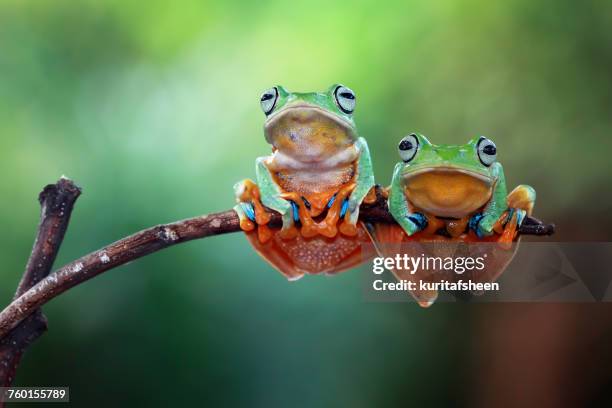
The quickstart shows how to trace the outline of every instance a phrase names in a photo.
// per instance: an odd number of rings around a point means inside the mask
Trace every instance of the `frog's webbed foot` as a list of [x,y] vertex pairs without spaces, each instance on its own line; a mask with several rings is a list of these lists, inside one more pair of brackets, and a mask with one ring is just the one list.
[[532,187],[525,185],[519,185],[509,194],[507,198],[509,209],[503,213],[494,225],[493,230],[500,235],[498,242],[506,247],[510,246],[517,236],[519,228],[526,216],[530,215],[533,209],[535,202],[535,191]]
[[236,199],[238,203],[234,208],[240,219],[240,228],[246,232],[253,231],[257,225],[257,232],[260,242],[264,243],[270,240],[273,234],[267,225],[270,220],[270,215],[266,210],[262,203],[258,186],[249,178],[235,184],[234,188]]
[[[301,232],[303,237],[311,237],[316,235],[316,228],[317,226],[310,214],[308,207],[309,205],[306,199],[295,192],[286,192],[281,194],[282,198],[289,201],[292,207],[293,221],[301,223]],[[295,226],[291,229],[294,230]]]
[[[344,200],[340,206],[338,218],[343,220],[342,221],[339,226],[339,230],[343,235],[351,237],[356,236],[358,232],[357,224],[358,218],[358,213],[359,209],[357,207],[351,212],[350,205],[350,195],[352,191],[350,191],[344,199]],[[366,194],[362,202],[366,204],[374,204],[377,200],[376,186],[374,186]],[[353,190],[355,186],[350,189]],[[334,198],[336,198],[335,194]]]
[[515,208],[510,208],[506,211],[505,211],[495,224],[493,228],[496,233],[500,235],[497,241],[504,249],[509,249],[518,234],[518,229],[522,223],[527,214],[526,210]]
[[[348,196],[356,185],[350,184],[339,190],[329,201],[327,205],[327,213],[322,221],[318,222],[314,221],[311,214],[308,201],[304,198],[293,192],[283,193],[282,197],[290,201],[296,210],[293,214],[297,214],[295,221],[301,222],[301,233],[303,237],[309,238],[320,235],[330,238],[336,237],[338,230],[337,223],[340,218],[344,218],[347,212],[348,206]],[[355,231],[353,235],[357,233],[356,226]]]
[[[351,237],[356,236],[358,232],[356,224],[357,223],[358,213],[356,213],[357,217],[354,217],[355,213],[351,212],[350,208],[350,195],[356,187],[356,184],[352,183],[339,190],[334,197],[334,200],[328,211],[326,218],[324,221],[325,227],[331,230],[336,230],[336,226],[339,220],[342,219],[342,221],[338,228],[343,235]],[[374,200],[376,199],[375,192],[374,193]],[[370,191],[374,191],[372,188]]]

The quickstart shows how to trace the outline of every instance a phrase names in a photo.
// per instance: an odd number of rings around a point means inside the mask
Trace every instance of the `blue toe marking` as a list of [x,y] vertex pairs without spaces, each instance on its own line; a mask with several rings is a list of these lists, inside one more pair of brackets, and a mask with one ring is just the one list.
[[422,230],[427,226],[428,222],[427,219],[423,214],[419,213],[414,213],[407,217],[411,221],[420,229],[418,230]]
[[345,215],[347,211],[349,202],[348,198],[343,201],[340,214],[340,218],[343,218]]
[[479,223],[482,219],[484,217],[483,214],[479,213],[474,215],[470,218],[468,225],[469,229],[473,230],[479,238],[483,237],[482,233],[478,227]]
[[526,211],[524,210],[517,210],[517,216],[518,214],[517,221],[517,225],[520,226],[521,226],[524,219],[526,215]]
[[297,205],[294,201],[290,201],[292,207],[293,217],[294,222],[298,222],[299,220],[298,206]]
[[336,194],[334,194],[331,198],[327,204],[327,208],[331,208],[331,207],[333,204],[335,200],[336,196]]
[[506,220],[505,220],[504,224],[508,223],[511,220],[515,210],[514,208],[510,208],[508,211]]
[[248,218],[253,222],[255,222],[255,215],[253,207],[254,206],[250,203],[241,203],[241,206],[245,213]]

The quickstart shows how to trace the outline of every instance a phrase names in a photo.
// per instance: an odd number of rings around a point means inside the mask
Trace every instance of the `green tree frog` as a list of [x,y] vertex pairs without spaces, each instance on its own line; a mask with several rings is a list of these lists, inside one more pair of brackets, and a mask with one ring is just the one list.
[[[536,197],[535,190],[527,185],[519,185],[508,195],[502,164],[497,161],[497,148],[493,141],[483,136],[475,137],[463,145],[434,145],[423,135],[413,133],[401,139],[398,149],[402,161],[396,164],[388,191],[388,209],[399,225],[372,225],[373,238],[379,251],[385,256],[394,256],[397,252],[419,257],[424,251],[433,256],[446,256],[455,252],[462,242],[464,254],[488,253],[487,267],[474,276],[476,280],[492,281],[502,273],[516,251],[517,231],[525,216],[532,213]],[[392,269],[398,279],[435,281],[443,278],[451,280],[458,277],[438,270],[420,271],[414,274],[407,274]],[[417,289],[411,292],[423,307],[431,305],[437,296],[437,292],[422,292]]]
[[[358,220],[360,203],[373,197],[370,191],[374,185],[374,178],[369,150],[365,139],[358,136],[353,117],[356,99],[354,92],[346,86],[335,84],[325,92],[293,93],[279,85],[264,92],[259,100],[265,116],[264,133],[266,139],[272,146],[272,155],[256,158],[256,182],[247,179],[236,184],[234,190],[238,204],[234,208],[241,220],[241,226],[252,244],[261,255],[289,279],[297,279],[305,273],[333,273],[350,267],[367,259],[361,251],[362,244],[370,241],[366,230]],[[268,227],[270,218],[264,207],[274,210],[282,215],[282,226],[279,230]]]
[[503,242],[515,239],[516,230],[526,215],[531,215],[535,201],[535,190],[527,185],[520,185],[508,194],[502,165],[496,160],[497,148],[493,141],[483,136],[474,138],[464,145],[433,145],[424,135],[412,134],[399,141],[398,149],[402,162],[397,163],[393,173],[388,202],[390,212],[409,237],[420,231],[434,233],[444,227],[445,233],[454,238],[464,235],[467,226],[479,239],[491,236],[495,230],[501,232],[501,227],[505,226],[503,233],[497,239]]

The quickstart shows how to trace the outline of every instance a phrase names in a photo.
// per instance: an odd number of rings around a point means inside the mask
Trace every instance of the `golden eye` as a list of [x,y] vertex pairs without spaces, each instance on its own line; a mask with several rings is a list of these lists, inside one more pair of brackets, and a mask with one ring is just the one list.
[[496,160],[496,156],[497,152],[496,146],[493,141],[483,136],[481,136],[477,144],[477,154],[482,164],[488,167]]
[[355,108],[356,97],[353,91],[345,86],[340,85],[336,87],[334,93],[335,101],[338,106],[344,113],[348,114],[352,114]]
[[261,96],[260,101],[261,107],[264,113],[268,115],[272,112],[275,106],[278,99],[278,89],[275,87],[265,91]]
[[403,161],[407,163],[411,161],[415,156],[417,152],[419,147],[419,143],[418,139],[415,134],[411,134],[403,138],[402,138],[398,146],[398,151],[400,156]]

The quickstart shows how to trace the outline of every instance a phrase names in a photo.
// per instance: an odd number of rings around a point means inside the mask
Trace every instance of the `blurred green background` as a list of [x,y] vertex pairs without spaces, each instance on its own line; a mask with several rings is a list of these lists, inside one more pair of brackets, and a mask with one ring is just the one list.
[[[64,174],[83,187],[57,266],[147,226],[229,208],[233,203],[232,183],[254,175],[254,159],[271,151],[262,134],[263,115],[257,101],[262,91],[277,83],[297,91],[322,90],[339,81],[357,92],[356,120],[361,134],[368,139],[379,183],[388,183],[397,156],[396,143],[406,133],[419,130],[436,143],[463,143],[478,133],[494,139],[510,186],[526,182],[537,189],[536,217],[559,224],[558,240],[609,240],[611,223],[610,154],[612,143],[612,7],[601,1],[473,1],[331,2],[81,1],[0,1],[0,173],[0,260],[0,299],[8,304],[28,257],[39,215],[37,193]],[[279,406],[487,405],[480,392],[496,353],[504,354],[509,340],[519,357],[539,352],[531,339],[544,334],[537,320],[512,337],[488,334],[487,320],[504,329],[503,318],[535,315],[526,305],[509,309],[491,305],[438,304],[426,311],[413,304],[376,304],[363,302],[358,271],[329,278],[312,276],[291,284],[259,258],[241,235],[233,234],[179,245],[105,274],[59,297],[45,308],[51,330],[26,353],[15,385],[70,385],[73,403],[80,406],[192,404]],[[541,315],[546,322],[555,315],[560,328],[576,327],[576,312],[559,307]],[[511,396],[538,397],[527,389],[507,378]],[[524,372],[538,372],[535,359],[528,359]],[[571,351],[554,354],[578,359]]]

